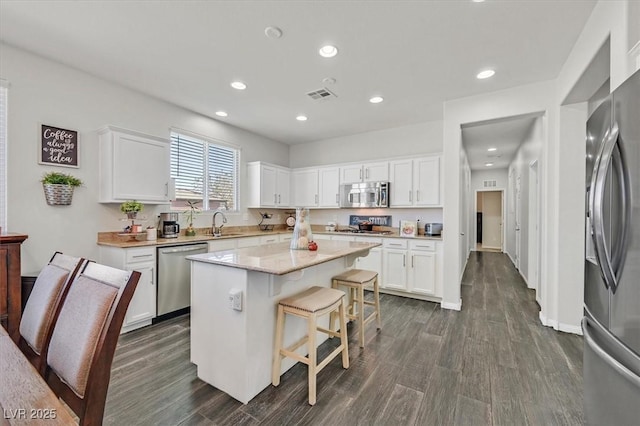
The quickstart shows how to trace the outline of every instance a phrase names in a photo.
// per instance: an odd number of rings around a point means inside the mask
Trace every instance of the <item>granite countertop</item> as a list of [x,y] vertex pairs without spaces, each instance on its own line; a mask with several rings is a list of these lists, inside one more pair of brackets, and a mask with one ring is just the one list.
[[[236,229],[228,228],[226,236],[223,229],[223,235],[219,237],[215,237],[211,234],[202,232],[194,236],[189,237],[182,235],[176,238],[157,238],[157,240],[146,240],[144,232],[138,236],[125,234],[117,232],[98,232],[97,244],[100,245],[122,248],[143,247],[158,247],[221,240],[279,234],[291,234],[292,231],[285,229],[267,231],[263,231],[246,227],[250,229]],[[313,229],[320,226],[312,226],[313,234],[334,235],[345,235],[371,237],[391,238],[422,239],[442,241],[442,236],[431,236],[421,235],[414,237],[400,237],[396,228],[389,234],[378,234],[356,233],[336,231],[324,231],[324,227],[321,229]]]
[[381,244],[377,243],[340,241],[327,241],[318,242],[318,251],[300,250],[291,250],[288,242],[230,250],[187,256],[188,260],[227,266],[242,269],[267,273],[275,275],[282,275],[303,269],[339,258],[364,252]]

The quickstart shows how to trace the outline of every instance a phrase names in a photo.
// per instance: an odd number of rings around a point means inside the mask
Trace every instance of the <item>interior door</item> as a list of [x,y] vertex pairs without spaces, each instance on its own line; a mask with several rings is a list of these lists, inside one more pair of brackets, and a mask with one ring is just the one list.
[[521,237],[521,177],[517,176],[516,180],[515,191],[515,225],[516,247],[516,268],[520,270],[521,244],[522,244]]

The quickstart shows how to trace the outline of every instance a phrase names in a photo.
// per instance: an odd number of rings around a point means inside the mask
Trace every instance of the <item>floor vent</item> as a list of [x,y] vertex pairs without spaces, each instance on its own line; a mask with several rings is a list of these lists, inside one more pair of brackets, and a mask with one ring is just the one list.
[[333,98],[337,98],[337,96],[326,88],[322,88],[307,93],[307,96],[316,101],[324,100]]
[[486,180],[482,182],[484,183],[483,184],[484,188],[492,188],[496,187],[496,180]]

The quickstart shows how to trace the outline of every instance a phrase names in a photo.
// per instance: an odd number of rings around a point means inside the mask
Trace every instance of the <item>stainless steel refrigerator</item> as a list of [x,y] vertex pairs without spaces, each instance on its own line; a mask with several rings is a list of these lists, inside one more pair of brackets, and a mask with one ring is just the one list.
[[640,425],[640,71],[638,71],[611,94],[593,113],[587,121],[586,180],[586,241],[583,333],[584,337],[584,406],[586,423],[592,425]]

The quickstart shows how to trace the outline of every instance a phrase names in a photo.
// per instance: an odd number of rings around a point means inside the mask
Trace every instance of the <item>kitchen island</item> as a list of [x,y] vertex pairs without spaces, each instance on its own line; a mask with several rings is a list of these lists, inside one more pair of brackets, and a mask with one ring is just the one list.
[[[271,383],[271,368],[278,300],[306,289],[314,285],[330,287],[332,277],[351,267],[356,258],[367,255],[370,249],[380,245],[376,243],[333,241],[322,241],[317,251],[289,250],[289,243],[282,243],[202,254],[186,257],[191,261],[191,361],[196,364],[198,377],[243,403],[248,402]],[[288,345],[298,340],[307,333],[305,320],[289,316],[287,320],[284,335],[284,344]],[[296,361],[286,358],[282,362],[282,374],[294,365]],[[319,345],[328,337],[320,332],[316,337]],[[321,326],[328,327],[328,318],[322,318]],[[303,355],[307,355],[303,347],[298,350]]]

